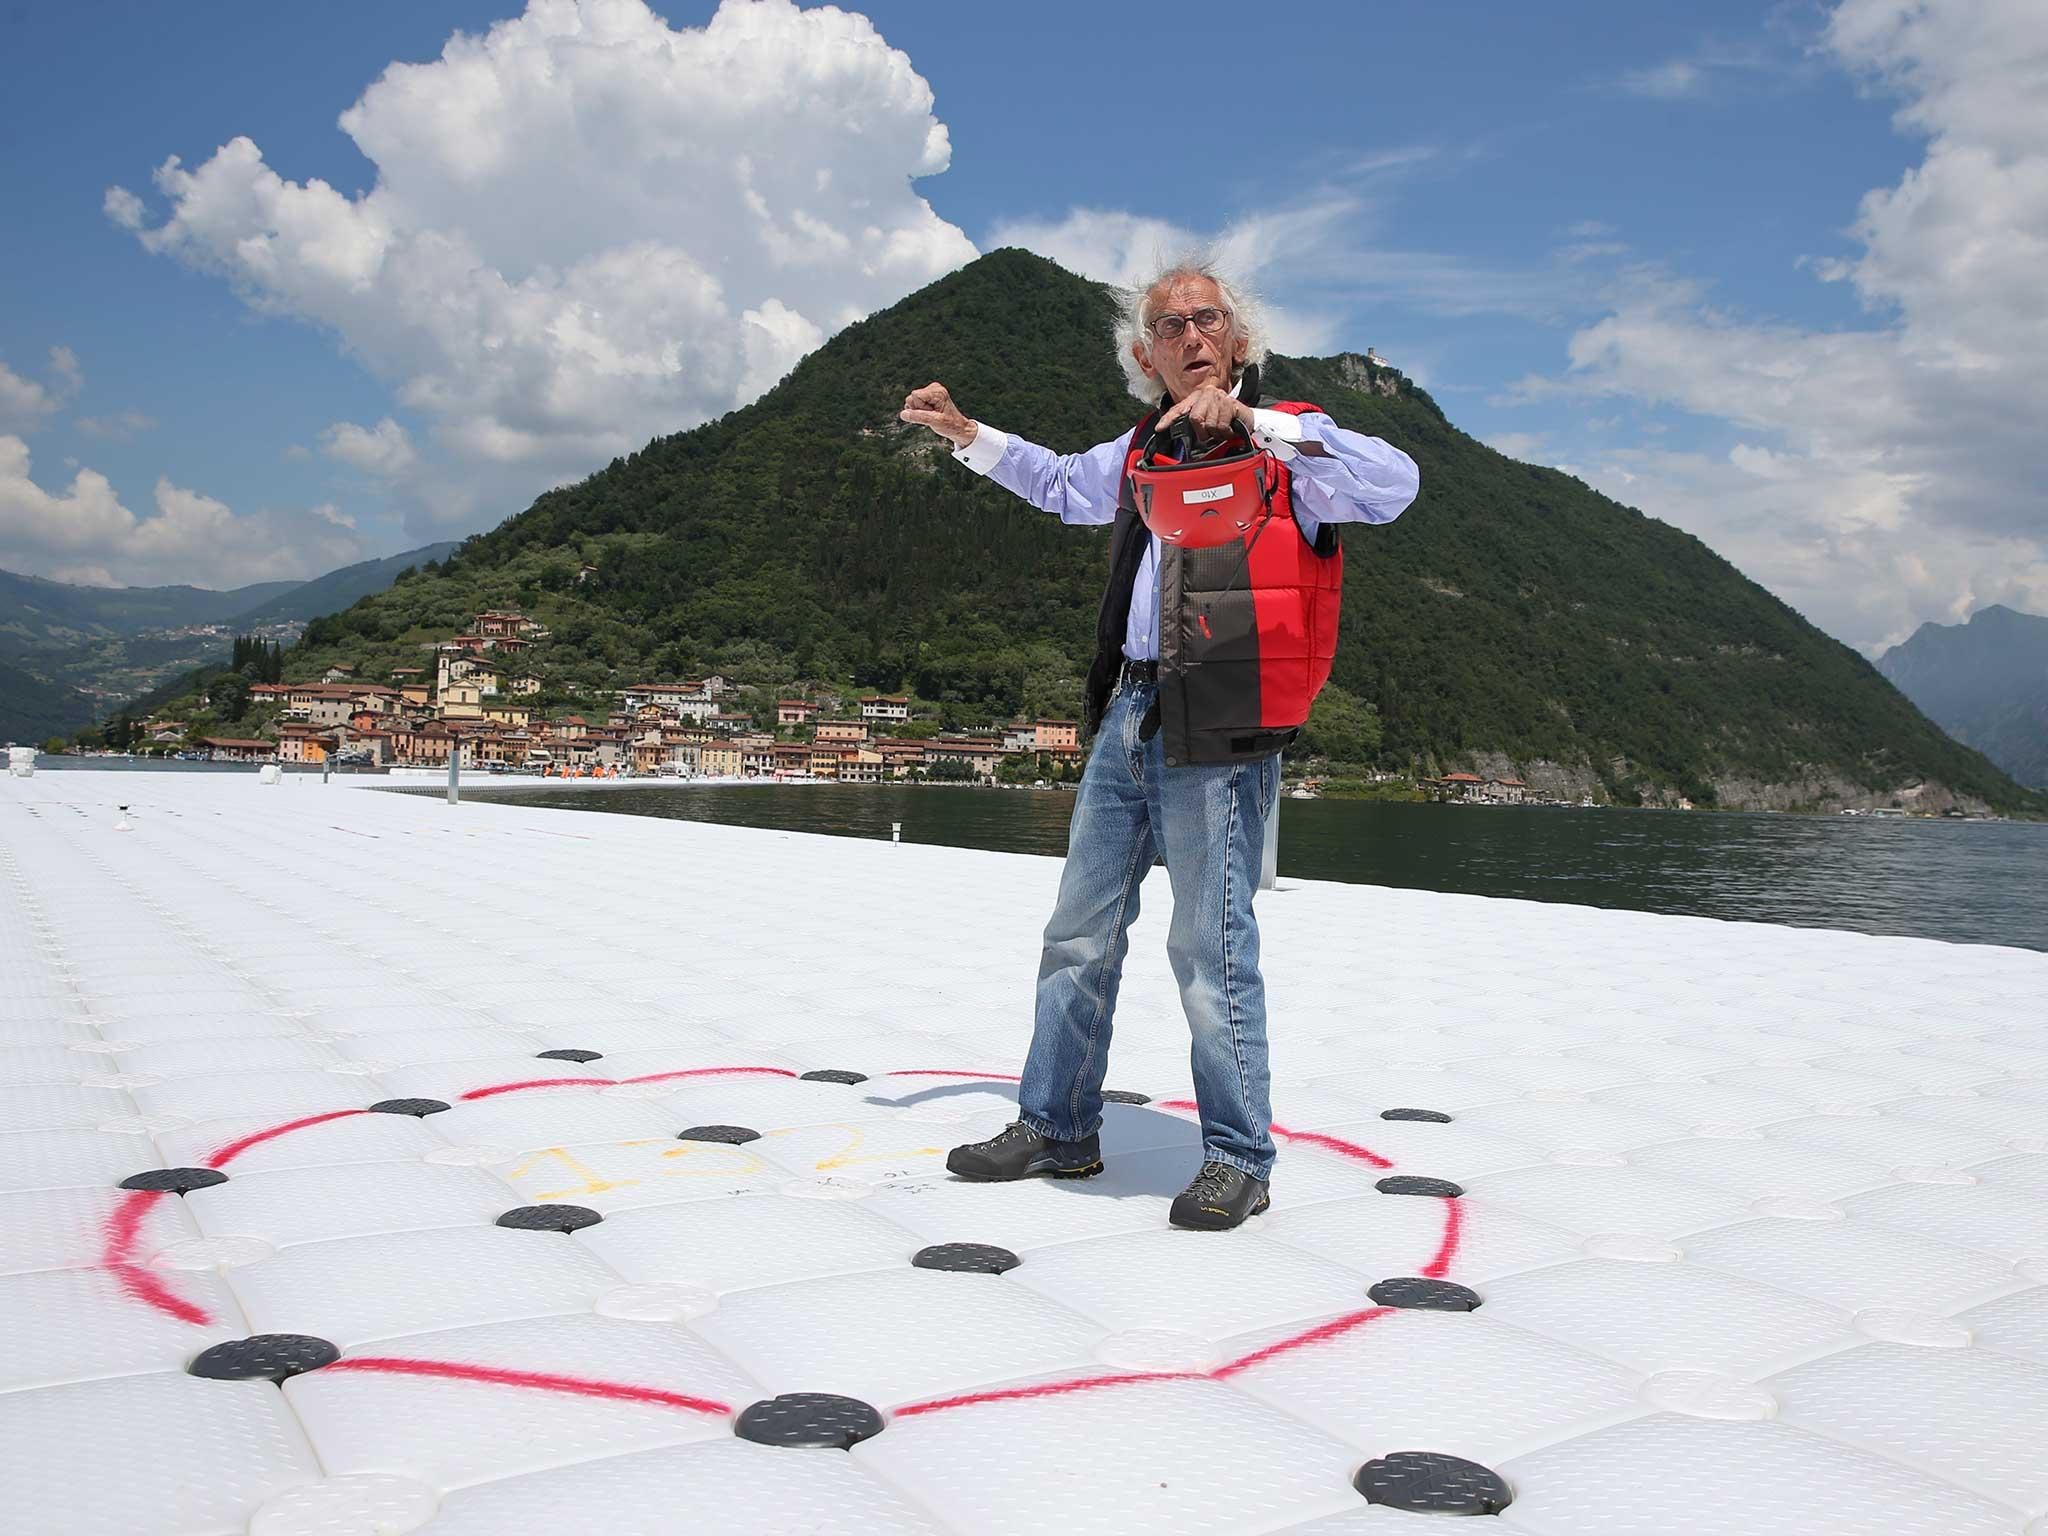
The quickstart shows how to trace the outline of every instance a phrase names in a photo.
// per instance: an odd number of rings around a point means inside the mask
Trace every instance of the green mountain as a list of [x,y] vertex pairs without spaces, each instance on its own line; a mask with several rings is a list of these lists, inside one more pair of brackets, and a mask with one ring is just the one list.
[[221,591],[179,585],[142,588],[103,588],[74,585],[0,570],[0,655],[137,635],[147,631],[224,623],[303,584],[293,582],[267,582]]
[[0,655],[59,649],[99,640],[129,638],[153,632],[207,625],[247,626],[305,620],[349,606],[361,597],[387,587],[401,570],[444,558],[458,546],[438,543],[382,559],[361,562],[307,581],[263,582],[221,591],[190,586],[107,588],[76,585],[0,570]]
[[298,623],[343,607],[387,586],[404,570],[444,557],[458,546],[441,542],[380,560],[357,563],[306,582],[271,582],[220,591],[184,586],[106,589],[76,586],[0,571],[0,656],[13,664],[0,685],[0,737],[41,740],[109,715],[118,707],[144,710],[167,683],[199,668],[227,663],[230,633]]
[[[961,722],[1077,707],[1106,560],[1106,532],[1064,527],[950,463],[936,439],[895,419],[908,388],[939,378],[969,414],[1067,451],[1112,438],[1137,416],[1109,350],[1108,292],[1024,251],[992,253],[835,337],[756,403],[697,429],[660,439],[466,543],[451,560],[311,625],[287,667],[293,677],[345,659],[370,676],[456,631],[479,606],[516,603],[549,624],[555,638],[531,658],[553,691],[716,669],[765,686],[807,676],[917,693]],[[1381,435],[1415,455],[1424,473],[1421,499],[1393,526],[1348,529],[1344,625],[1328,711],[1346,721],[1350,750],[1398,772],[1517,771],[1539,790],[1726,805],[2041,805],[1978,754],[1946,738],[1868,665],[1686,534],[1604,497],[1568,475],[1511,461],[1455,429],[1431,398],[1391,367],[1349,356],[1272,360],[1265,392],[1319,402],[1342,424]]]
[[1906,641],[1888,650],[1877,662],[1878,670],[1954,738],[1976,748],[2021,783],[2048,790],[2048,617],[2024,614],[1998,604],[1979,610],[1963,625],[1924,624]]
[[50,682],[0,659],[0,744],[40,744],[51,736],[65,736],[92,721],[94,709],[93,699],[76,690]]
[[451,541],[425,546],[386,558],[356,563],[292,587],[233,615],[235,627],[253,629],[259,625],[307,620],[348,607],[363,596],[386,589],[402,570],[447,558],[459,546]]

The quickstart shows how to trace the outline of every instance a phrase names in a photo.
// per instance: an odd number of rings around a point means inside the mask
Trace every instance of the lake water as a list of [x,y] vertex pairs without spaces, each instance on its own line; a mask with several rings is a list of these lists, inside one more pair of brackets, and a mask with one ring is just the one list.
[[[2048,949],[2048,825],[1730,813],[1447,806],[1286,800],[1281,809],[1280,872],[1287,876]],[[920,786],[595,784],[542,788],[491,788],[471,776],[463,797],[886,840],[895,821],[907,841],[1064,856],[1073,793]],[[43,758],[37,770],[254,773],[249,765]]]
[[[1449,806],[1286,800],[1281,809],[1280,873],[1288,876],[2048,949],[2048,825],[1729,813]],[[906,841],[1063,856],[1073,794],[940,787],[803,785],[658,785],[464,790],[469,798],[888,840],[891,822],[901,821]]]

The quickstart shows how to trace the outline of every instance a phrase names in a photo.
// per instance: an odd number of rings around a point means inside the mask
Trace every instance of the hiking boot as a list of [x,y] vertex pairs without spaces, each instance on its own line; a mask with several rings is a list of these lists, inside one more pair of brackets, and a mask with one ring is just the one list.
[[1006,1181],[1041,1175],[1057,1178],[1087,1178],[1103,1172],[1098,1136],[1093,1134],[1077,1142],[1063,1142],[1048,1138],[1017,1121],[991,1139],[953,1149],[946,1160],[949,1171],[967,1180]]
[[1169,1219],[1174,1226],[1199,1230],[1227,1230],[1270,1208],[1269,1183],[1252,1177],[1232,1166],[1218,1161],[1207,1161],[1191,1184],[1173,1201]]

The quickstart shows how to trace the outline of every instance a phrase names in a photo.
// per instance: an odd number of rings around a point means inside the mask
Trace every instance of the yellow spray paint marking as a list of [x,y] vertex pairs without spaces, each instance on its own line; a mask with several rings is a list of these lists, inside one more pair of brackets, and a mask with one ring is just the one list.
[[837,1151],[813,1164],[818,1171],[827,1172],[866,1163],[885,1162],[897,1162],[907,1157],[939,1154],[943,1149],[934,1147],[882,1153],[864,1153],[860,1151],[865,1141],[865,1133],[857,1126],[841,1124],[811,1128],[844,1131],[849,1139]]
[[726,1178],[731,1176],[765,1173],[771,1171],[760,1159],[740,1147],[721,1143],[694,1143],[671,1148],[659,1154],[666,1159],[694,1158],[694,1164],[687,1168],[664,1169],[664,1177]]
[[577,1194],[595,1195],[637,1184],[639,1179],[615,1181],[605,1179],[562,1147],[542,1149],[530,1160],[511,1171],[510,1177],[515,1180],[529,1175],[544,1162],[551,1159],[561,1164],[571,1173],[584,1181],[580,1187],[538,1193],[535,1198],[543,1201],[554,1200]]

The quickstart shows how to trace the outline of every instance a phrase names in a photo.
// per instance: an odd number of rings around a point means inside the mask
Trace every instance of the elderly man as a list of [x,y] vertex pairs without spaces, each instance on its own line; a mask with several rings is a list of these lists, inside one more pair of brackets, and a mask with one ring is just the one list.
[[[949,439],[960,462],[1069,524],[1115,524],[1085,714],[1094,740],[1070,823],[1069,849],[1038,972],[1035,1027],[1019,1091],[1020,1119],[990,1140],[954,1149],[947,1166],[963,1179],[1085,1178],[1103,1170],[1098,1133],[1114,1008],[1140,885],[1158,855],[1164,858],[1175,903],[1166,945],[1192,1037],[1192,1071],[1202,1122],[1204,1165],[1170,1210],[1174,1225],[1220,1231],[1268,1208],[1272,1161],[1265,998],[1253,906],[1265,829],[1280,783],[1280,751],[1296,734],[1334,653],[1342,555],[1334,523],[1391,521],[1414,500],[1420,479],[1412,459],[1381,440],[1341,429],[1322,411],[1298,401],[1261,408],[1255,379],[1266,348],[1257,304],[1206,260],[1182,261],[1124,297],[1116,333],[1117,356],[1148,415],[1128,434],[1080,454],[1063,456],[964,416],[939,382],[909,394],[900,415]],[[1240,433],[1267,501],[1262,525],[1217,549],[1162,542],[1151,493],[1137,494],[1146,445],[1183,420],[1195,428],[1198,446]]]

